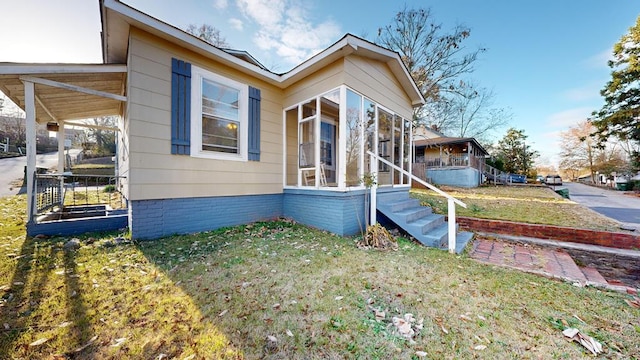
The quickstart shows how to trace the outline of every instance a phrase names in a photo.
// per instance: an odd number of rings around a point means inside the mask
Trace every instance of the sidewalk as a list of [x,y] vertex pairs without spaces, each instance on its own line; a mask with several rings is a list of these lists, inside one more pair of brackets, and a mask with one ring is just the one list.
[[617,283],[610,283],[593,267],[579,267],[568,253],[562,250],[554,250],[527,244],[514,243],[506,241],[479,238],[474,241],[472,250],[470,252],[470,257],[484,263],[515,269],[551,278],[555,278],[570,282],[577,286],[593,286],[621,292],[636,293],[636,289]]

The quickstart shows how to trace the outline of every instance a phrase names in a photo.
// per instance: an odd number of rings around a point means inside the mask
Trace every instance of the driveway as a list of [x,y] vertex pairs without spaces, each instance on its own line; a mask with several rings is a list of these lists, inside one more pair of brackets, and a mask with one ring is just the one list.
[[640,230],[640,198],[630,195],[626,195],[622,192],[594,187],[578,183],[570,182],[562,185],[569,190],[570,199],[595,211],[608,217],[636,228]]
[[[14,184],[17,182],[21,183],[22,179],[24,176],[24,166],[26,166],[26,156],[22,156],[20,157],[8,158],[0,159],[0,197],[3,197],[17,194],[20,190],[20,184],[16,185]],[[52,152],[54,153],[40,154],[36,155],[36,167],[51,168],[57,166],[58,160],[58,152]],[[74,157],[80,151],[76,149],[69,150],[71,156]]]

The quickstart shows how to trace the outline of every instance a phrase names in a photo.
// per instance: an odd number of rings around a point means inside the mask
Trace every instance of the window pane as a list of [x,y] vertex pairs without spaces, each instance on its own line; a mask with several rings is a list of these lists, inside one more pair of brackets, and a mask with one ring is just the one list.
[[[411,161],[411,149],[410,142],[411,128],[411,124],[410,120],[403,119],[403,128],[404,126],[403,135],[403,144],[404,148],[403,155],[403,168],[405,171],[409,171],[409,166]],[[409,178],[405,175],[404,179],[404,183],[407,184],[409,183]]]
[[305,119],[310,117],[316,115],[316,100],[314,99],[302,105],[302,118]]
[[238,120],[238,108],[239,90],[211,81],[205,79],[203,80],[202,97],[202,112],[205,114],[217,117],[234,120]]
[[238,140],[238,136],[240,124],[236,121],[232,121],[205,116],[203,116],[202,121],[203,126],[202,141],[202,150],[230,153],[239,153]]
[[315,139],[314,135],[315,127],[315,120],[309,120],[299,124],[299,164],[300,168],[304,168],[315,167]]
[[[375,112],[376,108],[375,103],[365,98],[364,101],[364,111],[365,121],[364,125],[365,155],[367,151],[376,152],[374,149],[375,144],[376,118]],[[365,172],[370,174],[371,170],[370,161],[370,156],[366,155],[365,158]]]
[[[393,153],[392,151],[393,164],[401,168],[402,168],[402,149],[403,151],[402,142],[402,118],[394,114],[393,133]],[[394,184],[402,184],[401,178],[402,174],[395,169],[393,170],[394,176]]]
[[[392,145],[393,116],[389,113],[379,108],[378,109],[378,156],[383,159],[393,163],[392,155],[393,151]],[[392,183],[392,169],[386,164],[380,162],[378,170],[378,184],[384,185]]]
[[362,103],[362,97],[355,93],[347,89],[347,99],[346,146],[346,170],[347,168],[346,180],[347,186],[355,186],[359,184],[360,180],[360,163],[361,151],[362,129],[361,123]]

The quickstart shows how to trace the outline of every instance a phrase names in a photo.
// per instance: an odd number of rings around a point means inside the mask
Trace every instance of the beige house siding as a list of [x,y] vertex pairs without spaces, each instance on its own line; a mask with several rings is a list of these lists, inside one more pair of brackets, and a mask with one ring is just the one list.
[[343,60],[340,59],[311,75],[306,77],[302,80],[295,83],[285,89],[284,94],[284,109],[296,104],[317,96],[321,95],[343,84],[344,84],[345,70]]
[[[127,116],[129,143],[129,182],[130,200],[262,194],[282,192],[282,90],[247,76],[240,72],[198,55],[137,29],[132,29],[130,36],[128,85],[129,109]],[[194,65],[257,88],[261,90],[261,161],[231,161],[197,158],[184,155],[171,155],[171,61],[172,57],[186,61]]]
[[344,80],[346,85],[370,99],[407,119],[411,119],[413,115],[411,102],[401,85],[387,65],[379,61],[355,55],[350,55],[344,59]]

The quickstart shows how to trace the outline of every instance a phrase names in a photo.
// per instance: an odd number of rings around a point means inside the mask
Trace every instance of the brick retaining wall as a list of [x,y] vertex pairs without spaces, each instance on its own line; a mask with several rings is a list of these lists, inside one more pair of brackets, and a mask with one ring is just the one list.
[[616,232],[610,232],[545,225],[520,223],[507,221],[493,220],[464,217],[456,217],[457,222],[461,228],[471,231],[495,233],[529,237],[595,245],[603,246],[622,249],[640,249],[640,235]]

